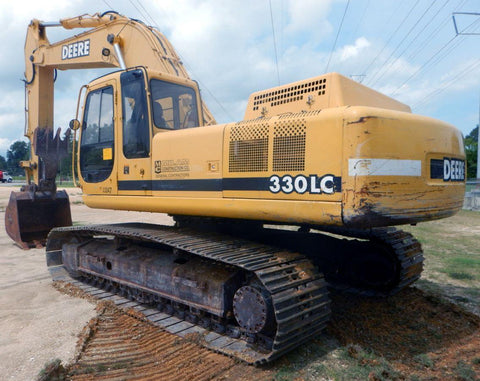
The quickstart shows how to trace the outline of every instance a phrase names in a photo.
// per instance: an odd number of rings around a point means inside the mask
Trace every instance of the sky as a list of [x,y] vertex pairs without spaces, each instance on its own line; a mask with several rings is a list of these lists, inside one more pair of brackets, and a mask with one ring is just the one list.
[[[12,142],[23,138],[25,122],[24,107],[24,50],[25,34],[30,20],[57,21],[62,18],[113,10],[156,27],[169,39],[182,59],[191,77],[199,82],[203,98],[219,124],[243,119],[249,93],[332,72],[338,72],[409,105],[414,113],[440,119],[455,125],[465,136],[479,123],[480,85],[480,15],[460,13],[480,13],[480,0],[196,0],[18,0],[14,1],[0,0],[0,48],[0,155],[5,155]],[[59,71],[55,87],[55,108],[54,125],[64,129],[75,115],[78,92],[82,85],[109,71],[109,69]],[[51,43],[72,35],[71,31],[63,31],[59,28],[48,28],[47,34]],[[456,35],[452,16],[454,12],[458,31]]]

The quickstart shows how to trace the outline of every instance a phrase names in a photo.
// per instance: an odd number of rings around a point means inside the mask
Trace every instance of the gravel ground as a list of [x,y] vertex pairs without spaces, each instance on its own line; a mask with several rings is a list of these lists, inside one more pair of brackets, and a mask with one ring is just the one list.
[[[16,246],[5,232],[4,215],[10,192],[19,188],[0,185],[0,318],[1,323],[0,338],[0,372],[2,380],[33,380],[47,362],[58,358],[64,363],[69,363],[73,358],[78,335],[82,329],[96,314],[94,305],[85,300],[70,297],[62,294],[53,288],[50,276],[45,263],[45,249],[23,250]],[[135,221],[171,223],[171,219],[165,215],[117,211],[94,210],[87,207],[81,203],[81,192],[76,189],[68,189],[72,205],[72,218],[74,222],[85,223],[102,223]]]

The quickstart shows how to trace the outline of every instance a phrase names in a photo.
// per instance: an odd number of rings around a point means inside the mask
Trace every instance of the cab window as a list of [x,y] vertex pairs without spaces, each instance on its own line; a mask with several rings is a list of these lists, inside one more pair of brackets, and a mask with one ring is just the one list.
[[80,150],[80,167],[82,176],[85,181],[94,183],[103,181],[108,178],[111,173],[113,166],[114,133],[113,118],[113,88],[109,86],[89,93],[86,100],[84,116],[82,127]]
[[121,75],[123,120],[123,153],[126,158],[143,158],[149,156],[150,146],[150,135],[144,76],[142,70],[134,70],[126,72]]
[[155,79],[151,79],[150,83],[152,98],[153,121],[156,129],[163,129],[172,130],[195,127],[199,127],[196,99],[196,93],[192,88]]

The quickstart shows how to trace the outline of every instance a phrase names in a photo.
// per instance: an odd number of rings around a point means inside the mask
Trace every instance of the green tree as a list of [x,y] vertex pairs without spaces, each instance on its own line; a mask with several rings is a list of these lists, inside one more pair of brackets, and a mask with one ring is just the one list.
[[24,141],[17,140],[10,147],[10,148],[7,152],[7,166],[8,172],[12,175],[19,175],[23,173],[23,169],[20,167],[19,162],[24,160],[28,160],[29,156],[29,145]]
[[[64,180],[71,180],[72,176],[72,156],[73,138],[73,134],[70,134],[69,140],[68,151],[67,155],[62,159],[60,160],[59,167],[59,177],[58,181],[61,183]],[[75,177],[78,178],[77,173],[76,163],[77,163],[78,141],[77,141],[75,145]],[[67,137],[64,135],[63,140]]]
[[7,167],[7,162],[4,156],[2,155],[0,155],[0,170],[5,171]]
[[465,138],[465,146],[467,161],[467,178],[476,178],[477,168],[477,163],[478,141],[478,132],[479,126],[477,125]]

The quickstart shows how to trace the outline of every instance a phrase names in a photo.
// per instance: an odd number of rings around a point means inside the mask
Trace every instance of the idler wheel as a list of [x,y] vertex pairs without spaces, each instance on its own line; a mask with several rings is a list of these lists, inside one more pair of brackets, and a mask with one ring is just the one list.
[[266,290],[262,290],[253,286],[248,285],[239,288],[236,292],[233,298],[233,312],[239,326],[245,329],[249,333],[258,333],[265,330],[271,325],[272,307],[270,298]]

